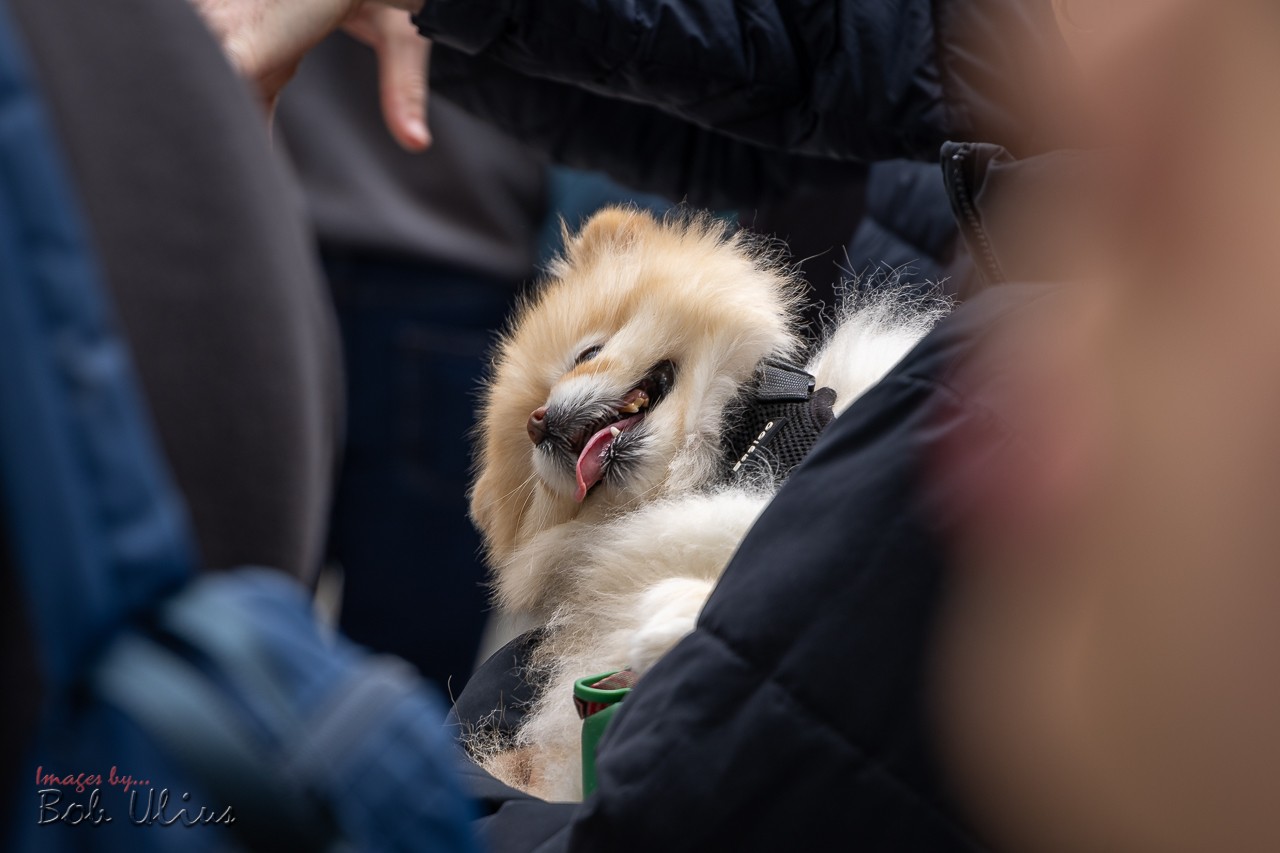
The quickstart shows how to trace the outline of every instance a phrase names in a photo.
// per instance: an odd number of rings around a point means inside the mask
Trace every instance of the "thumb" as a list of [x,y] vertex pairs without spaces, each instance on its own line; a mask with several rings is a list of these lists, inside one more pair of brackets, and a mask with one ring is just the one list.
[[427,83],[430,42],[420,36],[405,13],[386,9],[380,13],[379,27],[381,31],[376,47],[379,67],[381,105],[386,123],[392,135],[402,147],[411,152],[421,152],[430,145],[431,139],[426,120],[428,87]]

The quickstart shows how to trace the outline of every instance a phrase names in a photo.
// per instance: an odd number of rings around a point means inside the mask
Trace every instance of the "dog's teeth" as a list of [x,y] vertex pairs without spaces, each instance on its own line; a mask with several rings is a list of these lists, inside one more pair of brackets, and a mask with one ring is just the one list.
[[635,414],[650,406],[651,402],[649,395],[642,389],[636,388],[623,397],[618,409],[619,413]]
[[621,430],[616,427],[611,427],[610,430],[611,434],[615,439],[621,435]]

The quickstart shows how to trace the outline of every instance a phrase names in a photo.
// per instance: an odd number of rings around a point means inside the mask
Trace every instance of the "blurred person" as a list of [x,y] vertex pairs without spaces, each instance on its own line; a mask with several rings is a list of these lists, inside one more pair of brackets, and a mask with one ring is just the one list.
[[1280,825],[1274,805],[1280,795],[1280,686],[1275,678],[1278,470],[1275,447],[1280,296],[1275,277],[1280,178],[1272,153],[1280,139],[1280,112],[1267,106],[1280,76],[1280,19],[1273,4],[1252,0],[1107,3],[1060,2],[1055,6],[1077,59],[1090,128],[1109,160],[1097,210],[1113,239],[1093,243],[1098,275],[1080,295],[1079,321],[1043,316],[1029,341],[1001,343],[1023,356],[1016,392],[987,395],[1025,433],[1020,447],[1001,454],[960,493],[972,517],[957,540],[961,559],[939,641],[937,718],[960,791],[1003,850],[1268,851],[1280,848]]
[[435,682],[460,690],[474,664],[488,608],[479,538],[467,517],[466,504],[476,392],[493,342],[522,283],[532,277],[543,222],[548,216],[548,177],[545,159],[439,97],[431,100],[432,145],[424,152],[392,139],[379,116],[375,54],[346,34],[335,34],[310,53],[278,105],[279,136],[299,177],[342,329],[348,394],[345,445],[329,533],[329,558],[342,567],[343,595],[340,625],[356,641],[404,657]]
[[[8,850],[272,850],[327,846],[344,837],[360,849],[389,849],[405,835],[434,850],[470,850],[465,804],[453,781],[434,698],[398,664],[377,663],[317,622],[308,593],[322,559],[341,407],[336,330],[304,227],[271,154],[251,97],[191,9],[163,0],[131,0],[87,9],[59,0],[0,1],[0,322],[5,353],[0,410],[0,582],[5,590],[6,779],[2,829]],[[324,736],[326,726],[342,732],[341,750]]]
[[[272,565],[309,584],[320,566],[341,395],[336,366],[336,336],[301,224],[284,203],[284,185],[270,160],[250,102],[194,14],[171,3],[129,0],[113,8],[77,9],[65,2],[10,0],[8,6],[61,143],[118,322],[128,338],[153,426],[186,507],[202,566],[219,571],[246,564]],[[30,792],[26,759],[50,697],[35,627],[39,624],[20,596],[11,529],[0,552],[6,587],[6,670],[11,709],[5,731],[7,825]]]

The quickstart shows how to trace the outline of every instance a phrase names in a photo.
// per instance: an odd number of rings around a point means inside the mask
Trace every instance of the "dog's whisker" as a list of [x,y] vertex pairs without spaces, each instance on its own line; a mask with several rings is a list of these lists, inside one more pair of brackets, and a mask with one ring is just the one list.
[[495,505],[500,505],[524,490],[537,478],[536,472],[528,477],[521,483],[495,501]]
[[[538,474],[534,472],[521,483],[512,489],[504,495],[493,501],[494,508],[500,508],[509,500],[522,492],[526,492],[526,507],[531,494],[527,491],[527,487],[531,485],[537,478]],[[523,513],[523,507],[520,513]]]

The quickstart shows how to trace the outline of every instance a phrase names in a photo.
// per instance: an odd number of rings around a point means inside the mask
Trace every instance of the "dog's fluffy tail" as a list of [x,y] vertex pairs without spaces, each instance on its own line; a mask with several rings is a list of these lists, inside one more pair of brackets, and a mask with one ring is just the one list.
[[940,296],[919,297],[897,289],[890,280],[872,293],[851,291],[841,307],[837,321],[828,332],[825,342],[809,363],[808,370],[815,376],[818,387],[831,387],[837,392],[836,414],[840,414],[859,397],[882,379],[951,308],[950,303]]

